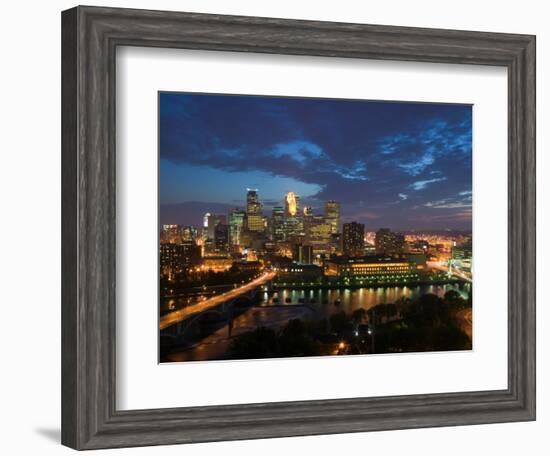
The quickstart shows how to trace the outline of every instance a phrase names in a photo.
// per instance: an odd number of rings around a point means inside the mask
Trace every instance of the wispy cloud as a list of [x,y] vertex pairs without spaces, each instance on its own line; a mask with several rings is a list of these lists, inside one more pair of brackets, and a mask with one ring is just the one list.
[[434,201],[429,201],[424,204],[425,208],[426,207],[437,209],[448,209],[467,208],[471,208],[472,204],[472,191],[463,191],[458,193],[457,197],[451,197],[438,200]]
[[438,120],[426,122],[424,128],[418,129],[415,133],[390,135],[379,140],[379,151],[382,155],[394,157],[390,161],[405,173],[411,176],[418,176],[427,169],[435,165],[439,158],[449,154],[470,154],[472,141],[470,121],[464,120],[457,122]]
[[408,195],[404,193],[399,193],[398,196],[401,200],[406,200],[408,199]]
[[428,185],[438,182],[447,180],[447,178],[445,177],[439,177],[441,178],[436,178],[418,181],[413,182],[410,186],[413,190],[417,191],[425,189]]

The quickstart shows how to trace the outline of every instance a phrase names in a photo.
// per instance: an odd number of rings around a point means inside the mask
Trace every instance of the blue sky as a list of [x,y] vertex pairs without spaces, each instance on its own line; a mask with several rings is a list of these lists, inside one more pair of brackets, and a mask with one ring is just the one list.
[[247,187],[257,188],[268,215],[272,206],[281,203],[286,192],[295,191],[304,203],[320,211],[324,200],[333,199],[341,202],[343,220],[364,222],[368,228],[390,227],[396,229],[471,229],[472,149],[472,110],[470,105],[385,102],[322,99],[176,93],[159,93],[160,197],[160,223],[200,224],[201,213],[225,211],[232,207],[243,207]]

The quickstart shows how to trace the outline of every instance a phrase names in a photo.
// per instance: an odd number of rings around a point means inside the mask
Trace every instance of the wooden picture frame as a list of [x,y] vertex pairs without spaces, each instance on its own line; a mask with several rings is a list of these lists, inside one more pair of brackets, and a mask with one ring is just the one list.
[[[397,27],[93,7],[78,7],[62,12],[62,443],[76,449],[89,449],[276,437],[535,420],[535,36]],[[115,325],[115,51],[118,45],[301,55],[500,66],[508,68],[508,234],[508,388],[504,390],[291,402],[122,411],[116,410]]]

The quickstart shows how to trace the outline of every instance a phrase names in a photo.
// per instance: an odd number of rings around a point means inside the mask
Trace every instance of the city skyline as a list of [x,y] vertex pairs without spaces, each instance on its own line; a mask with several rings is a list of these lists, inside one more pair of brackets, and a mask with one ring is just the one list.
[[271,358],[298,356],[329,356],[471,349],[472,238],[471,233],[471,106],[458,105],[373,102],[369,101],[161,93],[159,101],[160,192],[159,243],[159,300],[160,362]]
[[[299,196],[301,207],[308,206],[320,213],[326,200],[338,200],[341,205],[342,222],[358,221],[370,229],[387,226],[393,229],[440,229],[471,230],[471,107],[463,105],[371,102],[367,101],[261,97],[171,93],[160,93],[160,224],[174,223],[199,226],[204,212],[227,213],[234,207],[243,207],[243,193],[247,187],[257,188],[262,198],[264,211],[270,214],[274,206],[284,205],[284,196],[291,191]],[[218,186],[223,181],[223,192]]]

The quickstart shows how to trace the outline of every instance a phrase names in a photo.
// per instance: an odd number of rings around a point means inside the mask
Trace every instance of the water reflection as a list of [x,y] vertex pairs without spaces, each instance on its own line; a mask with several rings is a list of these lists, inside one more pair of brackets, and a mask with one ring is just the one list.
[[349,289],[300,289],[286,288],[270,294],[264,291],[261,305],[265,306],[306,305],[312,309],[319,316],[327,316],[337,312],[344,311],[350,313],[359,308],[368,309],[383,303],[393,303],[402,298],[407,298],[414,300],[424,294],[431,293],[443,297],[447,291],[454,290],[460,293],[466,299],[471,288],[469,283],[463,284],[429,285],[410,287],[404,286]]

